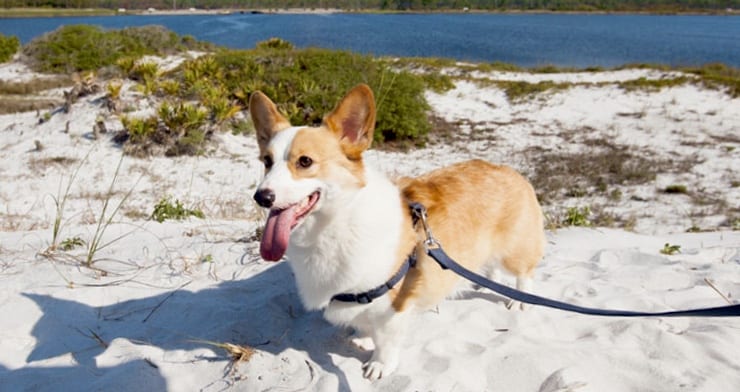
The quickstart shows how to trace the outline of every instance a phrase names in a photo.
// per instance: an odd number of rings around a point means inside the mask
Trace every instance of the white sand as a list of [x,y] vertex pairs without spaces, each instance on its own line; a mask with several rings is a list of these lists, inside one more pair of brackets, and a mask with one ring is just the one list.
[[[102,109],[94,96],[76,103],[71,114],[57,114],[41,125],[34,112],[0,116],[0,315],[0,390],[173,390],[244,390],[623,391],[728,391],[740,389],[740,319],[628,319],[589,317],[536,307],[523,312],[505,310],[503,299],[483,290],[465,289],[460,297],[419,316],[404,346],[399,371],[373,384],[362,379],[360,365],[370,356],[347,342],[348,331],[330,326],[318,313],[303,311],[287,264],[261,262],[252,233],[263,222],[250,197],[262,171],[254,138],[219,134],[220,148],[205,157],[124,159],[112,202],[135,190],[104,237],[113,243],[96,254],[95,270],[79,266],[85,250],[77,249],[49,258],[39,255],[49,246],[55,210],[53,201],[79,166],[64,213],[61,238],[92,239],[107,190],[122,152],[105,137],[93,141],[90,130]],[[367,161],[392,174],[416,174],[445,164],[474,157],[507,163],[529,174],[534,170],[523,152],[535,145],[558,151],[578,151],[587,137],[603,136],[653,155],[678,159],[696,155],[704,161],[684,173],[659,175],[652,184],[623,188],[624,198],[609,205],[616,213],[637,216],[636,233],[610,229],[563,229],[550,233],[547,253],[535,275],[535,293],[586,306],[655,311],[725,304],[724,300],[703,281],[708,278],[733,301],[740,295],[740,233],[721,225],[726,217],[696,213],[700,208],[684,195],[662,195],[661,188],[679,182],[738,207],[740,188],[730,186],[740,168],[740,101],[723,93],[690,85],[654,92],[626,92],[613,85],[576,87],[512,105],[497,88],[460,81],[454,91],[427,95],[437,115],[462,124],[463,137],[407,153],[369,151]],[[160,223],[145,220],[158,200],[167,195],[203,209],[208,219]],[[560,81],[632,80],[648,71],[557,75]],[[232,364],[224,351],[206,342],[244,344],[258,349],[250,361]],[[589,205],[603,201],[588,196],[546,207],[552,215],[569,205]],[[1,80],[30,77],[15,64],[0,67]],[[127,84],[123,99],[141,109],[149,104]],[[669,257],[658,252],[667,243],[681,245],[681,253]],[[704,233],[683,233],[690,225],[724,230]],[[516,79],[533,77],[519,74],[491,74],[484,77]],[[105,119],[109,130],[121,129],[117,119]],[[566,140],[564,130],[585,130]],[[34,139],[45,147],[35,152]]]

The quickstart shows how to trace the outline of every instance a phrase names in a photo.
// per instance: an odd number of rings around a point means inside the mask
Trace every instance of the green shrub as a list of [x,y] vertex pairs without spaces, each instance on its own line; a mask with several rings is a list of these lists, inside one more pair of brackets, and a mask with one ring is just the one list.
[[165,101],[160,106],[156,114],[146,118],[131,118],[124,116],[121,120],[124,129],[116,136],[115,141],[124,145],[124,150],[127,154],[139,156],[146,156],[164,152],[167,156],[190,155],[200,154],[210,134],[208,130],[208,114],[207,110],[197,105],[181,102],[174,104]]
[[14,36],[6,36],[0,33],[0,64],[9,61],[15,54],[18,50],[20,46],[20,42],[18,38]]
[[128,74],[129,78],[139,81],[154,80],[160,73],[159,65],[154,62],[143,62],[141,63],[135,64]]
[[156,204],[152,213],[151,218],[160,223],[170,219],[179,220],[183,220],[191,216],[203,219],[206,217],[200,209],[191,209],[185,208],[183,204],[177,199],[173,203],[169,197],[164,197]]
[[[239,100],[245,107],[250,95],[255,91],[260,90],[270,97],[294,125],[317,125],[349,89],[360,83],[366,83],[374,90],[378,112],[374,139],[379,142],[385,141],[424,140],[430,128],[426,115],[429,107],[424,97],[425,84],[423,78],[409,72],[393,70],[387,61],[349,52],[323,49],[265,49],[263,44],[260,49],[242,51],[228,50],[194,60],[184,65],[182,77],[191,94],[202,96],[207,89],[197,83],[224,89],[229,98]],[[213,61],[218,66],[214,70]]]
[[[273,39],[250,50],[220,50],[215,53],[184,62],[178,69],[156,78],[157,94],[168,95],[173,104],[164,103],[154,118],[146,120],[125,120],[125,133],[119,140],[127,144],[126,150],[137,155],[149,155],[159,150],[151,147],[164,146],[165,154],[172,155],[201,153],[203,144],[215,130],[230,129],[234,132],[252,131],[235,116],[247,106],[251,94],[259,90],[268,95],[278,106],[281,112],[295,125],[318,125],[348,90],[360,83],[367,83],[375,92],[377,109],[375,142],[391,141],[423,143],[431,127],[427,117],[428,105],[423,94],[428,85],[441,90],[452,87],[449,77],[424,78],[407,71],[393,69],[391,60],[383,60],[344,51],[317,49],[295,49],[285,41]],[[122,69],[142,73],[142,66],[136,67],[127,55],[118,59],[118,64]],[[143,77],[143,91],[151,93],[155,86],[148,87],[149,77]],[[185,101],[197,101],[198,105],[178,103]]]
[[23,51],[31,60],[31,67],[37,71],[57,73],[67,73],[91,70],[97,70],[102,67],[114,65],[122,58],[136,58],[146,55],[165,55],[192,49],[203,49],[211,47],[207,44],[198,42],[190,38],[180,36],[160,26],[131,27],[120,30],[106,31],[97,26],[85,25],[67,25],[35,39],[25,46]]
[[589,217],[591,213],[590,207],[586,206],[581,208],[576,207],[572,207],[567,209],[566,215],[562,222],[563,226],[590,226],[591,224]]
[[156,116],[143,119],[141,118],[134,118],[125,116],[120,119],[129,139],[133,143],[142,142],[148,140],[150,136],[155,134],[157,130],[158,124]]
[[295,48],[293,44],[287,41],[277,37],[273,37],[265,41],[258,42],[256,46],[257,49],[270,49],[287,50],[291,50]]

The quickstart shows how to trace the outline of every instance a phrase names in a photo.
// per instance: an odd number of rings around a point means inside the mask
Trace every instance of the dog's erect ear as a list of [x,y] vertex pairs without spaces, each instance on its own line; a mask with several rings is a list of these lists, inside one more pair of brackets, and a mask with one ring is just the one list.
[[363,151],[370,147],[372,142],[376,116],[374,96],[371,89],[366,84],[360,84],[349,91],[336,107],[324,120],[325,125],[339,138],[341,146],[346,156],[353,160],[360,159]]
[[281,115],[275,105],[266,95],[258,90],[251,95],[249,103],[249,109],[251,117],[255,127],[258,143],[261,153],[263,153],[269,141],[277,132],[290,127],[289,121]]

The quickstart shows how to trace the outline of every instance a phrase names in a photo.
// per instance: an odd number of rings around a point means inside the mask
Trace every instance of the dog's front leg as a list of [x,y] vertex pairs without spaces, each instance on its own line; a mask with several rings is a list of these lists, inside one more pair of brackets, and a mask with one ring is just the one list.
[[408,326],[408,312],[398,312],[392,311],[392,315],[383,324],[375,325],[369,332],[375,345],[375,349],[370,359],[363,365],[364,377],[371,380],[375,380],[388,375],[395,371],[399,364],[400,351]]

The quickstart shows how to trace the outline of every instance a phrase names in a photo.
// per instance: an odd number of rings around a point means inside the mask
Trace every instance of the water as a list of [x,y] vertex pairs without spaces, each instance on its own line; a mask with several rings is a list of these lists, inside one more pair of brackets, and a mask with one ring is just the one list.
[[190,34],[199,39],[234,48],[251,48],[258,42],[273,37],[283,38],[301,47],[318,47],[342,49],[377,55],[435,57],[446,57],[466,61],[500,61],[525,66],[552,65],[577,67],[600,66],[610,67],[631,63],[659,63],[673,65],[696,65],[718,61],[740,68],[740,16],[583,15],[563,14],[394,14],[265,15],[235,14],[230,15],[69,17],[58,18],[0,19],[0,33],[17,35],[23,43],[65,24],[91,24],[111,28],[156,24],[163,25],[180,34]]

